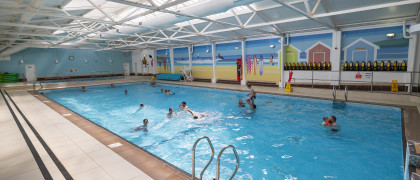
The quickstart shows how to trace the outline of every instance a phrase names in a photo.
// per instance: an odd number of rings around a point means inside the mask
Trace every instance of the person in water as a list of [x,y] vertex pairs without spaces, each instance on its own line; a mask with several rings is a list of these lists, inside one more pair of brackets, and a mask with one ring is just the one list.
[[148,132],[147,126],[148,127],[149,126],[148,123],[148,119],[144,119],[143,122],[143,124],[142,125],[138,127],[133,130],[135,132],[139,131]]
[[181,110],[188,110],[188,106],[187,106],[185,101],[183,102],[178,106],[181,107]]
[[157,87],[157,86],[156,82],[152,82],[152,86]]
[[86,92],[86,87],[84,85],[82,88],[82,92]]
[[128,90],[125,90],[125,95],[129,94],[128,93]]
[[241,100],[243,99],[239,99],[239,102],[237,106],[241,107],[245,107],[245,103]]
[[322,125],[324,126],[328,126],[332,124],[329,122],[329,118],[327,117],[323,117],[323,121]]
[[111,83],[110,88],[114,88],[115,86],[116,85],[112,84]]
[[254,101],[249,98],[246,99],[246,100],[250,107],[250,110],[255,110],[256,108],[256,104],[255,106]]
[[163,92],[163,88],[161,88],[160,91]]
[[248,89],[250,89],[250,93],[246,95],[249,96],[247,99],[251,99],[249,100],[254,101],[256,98],[256,93],[254,89],[252,88],[250,84],[247,84]]
[[140,109],[146,108],[150,108],[150,106],[145,106],[144,104],[140,104]]
[[176,93],[171,93],[169,88],[165,93],[165,94],[170,95],[172,95]]
[[176,116],[176,114],[174,113],[172,108],[169,108],[169,113],[168,111],[167,117],[170,118],[174,116]]
[[186,111],[190,112],[194,119],[198,119],[199,118],[204,117],[207,115],[204,113],[198,113],[194,114],[194,112],[188,109]]

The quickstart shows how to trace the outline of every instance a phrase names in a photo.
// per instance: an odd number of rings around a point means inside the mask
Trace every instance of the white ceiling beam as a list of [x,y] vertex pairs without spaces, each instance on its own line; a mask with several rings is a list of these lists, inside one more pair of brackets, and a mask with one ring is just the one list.
[[313,21],[314,21],[330,29],[336,29],[333,26],[318,19],[313,17],[297,8],[294,6],[287,3],[282,0],[273,0],[278,3],[279,3],[292,10],[293,10],[298,13]]
[[240,26],[243,27],[244,25],[236,13],[233,8],[231,9],[230,10],[230,11],[234,16]]
[[193,25],[190,21],[190,25],[196,33],[198,35],[200,35],[200,33],[194,25],[194,23]]
[[307,14],[310,14],[311,12],[310,7],[308,1],[309,0],[304,0],[304,3]]
[[[249,5],[247,5],[248,10],[249,9],[262,19],[265,22],[269,22],[268,18],[259,12],[257,11]],[[271,25],[269,25],[273,28],[280,34],[282,34],[282,32],[281,28],[280,28],[275,24]]]
[[255,17],[256,14],[257,16],[257,12],[254,12],[251,16],[246,22],[244,25],[245,26],[247,26],[251,20]]
[[60,17],[66,19],[74,19],[87,21],[94,22],[98,22],[110,24],[114,24],[112,22],[98,19],[85,18],[81,16],[73,16],[63,15],[51,13],[41,11],[37,11],[20,9],[4,7],[0,7],[1,12],[2,11],[15,12],[21,13],[25,13],[25,11],[28,11],[29,13],[46,16],[51,17]]
[[350,9],[337,11],[326,13],[318,14],[313,16],[313,17],[318,18],[332,16],[347,14],[365,11],[374,10],[392,7],[405,5],[414,4],[420,3],[420,0],[403,0],[405,1],[400,1],[388,3],[381,4],[377,5],[367,6],[358,8],[354,8]]
[[178,27],[180,28],[169,37],[172,38],[179,32],[184,28],[182,27]]
[[59,6],[60,9],[62,9],[73,0],[64,0]]
[[205,29],[204,27],[200,33],[201,34],[205,32],[213,23],[214,22],[209,22],[205,27]]
[[111,18],[113,17],[111,16],[103,10],[95,3],[91,0],[88,0],[90,4],[91,4],[104,15],[110,19],[114,24],[116,24],[118,23],[114,20],[116,19]]
[[310,12],[310,16],[313,16],[315,13],[318,7],[321,2],[321,0],[318,0],[311,13]]
[[[196,16],[194,15],[184,14],[180,12],[177,12],[165,9],[161,9],[156,7],[146,5],[130,1],[124,0],[108,0],[106,1],[111,1],[117,3],[128,5],[130,6],[139,7],[155,11],[159,11],[164,13],[168,13],[177,15],[187,17],[194,19],[199,19],[204,21],[213,22],[220,24],[234,26],[242,28],[242,27],[238,25],[225,22],[221,21],[213,20],[208,18]],[[275,33],[271,32],[257,29],[253,28],[249,28],[249,30],[261,32],[269,34],[273,34],[278,35]]]
[[168,39],[171,39],[161,30],[158,31]]

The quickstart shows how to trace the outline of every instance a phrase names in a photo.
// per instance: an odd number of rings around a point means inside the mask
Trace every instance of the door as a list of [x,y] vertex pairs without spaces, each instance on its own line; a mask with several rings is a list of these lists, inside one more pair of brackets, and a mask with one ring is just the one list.
[[36,72],[35,64],[26,64],[25,67],[25,71],[27,82],[37,81],[37,77]]
[[325,52],[314,52],[313,55],[313,62],[318,63],[320,62],[321,63],[325,62]]
[[130,63],[124,63],[123,66],[124,76],[129,76],[130,75],[129,64]]

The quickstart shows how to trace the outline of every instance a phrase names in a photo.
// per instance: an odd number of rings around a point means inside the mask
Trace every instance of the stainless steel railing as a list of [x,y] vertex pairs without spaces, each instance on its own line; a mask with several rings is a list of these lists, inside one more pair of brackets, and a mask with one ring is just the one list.
[[229,179],[229,180],[233,179],[233,178],[237,172],[239,168],[239,158],[237,154],[237,152],[234,146],[230,145],[225,146],[221,151],[220,151],[218,156],[217,159],[216,176],[216,180],[219,180],[220,174],[220,160],[223,153],[227,148],[232,148],[233,151],[236,158],[236,165],[235,170]]
[[199,179],[201,180],[205,171],[208,167],[212,161],[214,157],[214,149],[212,145],[211,141],[207,136],[203,136],[196,140],[193,146],[192,151],[192,179],[194,180],[195,178],[195,152],[196,146],[200,140],[201,141],[202,139],[206,139],[212,151],[212,154],[210,159],[206,165],[203,169],[200,174],[200,178]]

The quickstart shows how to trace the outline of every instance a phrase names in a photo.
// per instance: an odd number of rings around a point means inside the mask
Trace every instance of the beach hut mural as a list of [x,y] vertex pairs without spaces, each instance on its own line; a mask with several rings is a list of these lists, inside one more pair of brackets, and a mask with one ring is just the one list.
[[362,62],[363,60],[366,64],[369,61],[376,61],[377,57],[377,52],[380,47],[362,38],[359,38],[359,39],[355,41],[343,48],[344,50],[344,61],[357,61]]
[[319,41],[305,51],[307,53],[308,63],[312,63],[314,62],[318,64],[319,63],[323,63],[323,62],[327,63],[330,62],[330,55],[331,47]]
[[300,56],[301,51],[299,49],[292,45],[287,45],[289,46],[285,47],[284,53],[285,52],[284,60],[285,58],[285,63],[298,63]]

